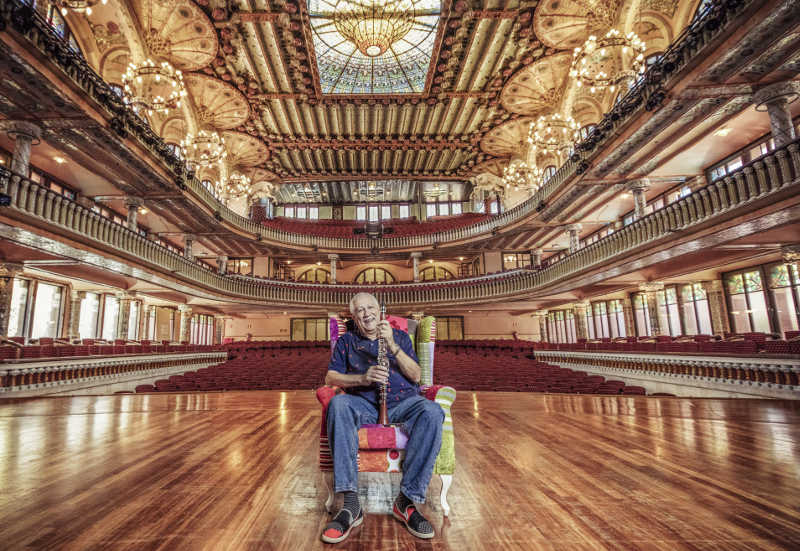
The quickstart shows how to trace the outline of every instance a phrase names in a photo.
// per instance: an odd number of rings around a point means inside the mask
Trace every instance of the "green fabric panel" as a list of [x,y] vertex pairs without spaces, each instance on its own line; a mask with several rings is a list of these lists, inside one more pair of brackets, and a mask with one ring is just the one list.
[[442,443],[440,451],[435,464],[434,471],[435,474],[453,474],[455,469],[455,453],[453,423],[451,413],[451,406],[456,397],[456,392],[454,388],[450,387],[442,387],[437,392],[435,400],[442,408],[445,414],[445,420],[443,424]]

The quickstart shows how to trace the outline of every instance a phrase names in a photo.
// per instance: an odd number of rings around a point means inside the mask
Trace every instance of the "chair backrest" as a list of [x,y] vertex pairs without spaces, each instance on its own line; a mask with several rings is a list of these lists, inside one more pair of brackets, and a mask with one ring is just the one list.
[[[387,318],[393,327],[407,332],[411,338],[414,349],[418,357],[421,369],[421,386],[427,386],[433,385],[434,354],[436,336],[436,324],[435,317],[431,316],[422,317],[419,321],[390,315]],[[339,337],[347,332],[347,322],[337,316],[329,317],[331,352]]]

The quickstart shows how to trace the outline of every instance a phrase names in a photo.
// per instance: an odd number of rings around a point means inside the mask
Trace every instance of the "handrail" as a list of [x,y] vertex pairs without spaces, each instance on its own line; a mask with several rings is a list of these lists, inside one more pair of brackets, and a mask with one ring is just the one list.
[[[76,54],[39,14],[19,0],[0,0],[0,30],[9,25],[29,39],[40,51],[63,70],[70,79],[108,112],[111,127],[121,136],[132,136],[171,172],[178,186],[214,213],[217,219],[230,225],[237,231],[250,234],[255,238],[285,245],[334,250],[366,250],[374,247],[370,240],[311,236],[268,228],[237,214],[213,196],[187,168],[185,161],[175,156],[169,146],[128,106],[114,92],[110,87],[88,64],[82,56]],[[529,199],[492,218],[472,225],[428,235],[381,238],[379,247],[384,250],[430,247],[477,237],[519,221],[538,211],[548,200],[574,177],[583,174],[602,146],[609,142],[620,127],[628,122],[643,109],[652,110],[657,109],[667,94],[662,85],[667,78],[687,66],[701,48],[725,30],[727,23],[753,1],[742,0],[735,2],[714,3],[697,16],[665,53],[609,112],[585,140],[576,145],[576,152]]]
[[[374,286],[390,305],[425,305],[488,302],[496,299],[522,295],[568,278],[586,269],[614,259],[680,230],[685,230],[778,193],[789,187],[800,185],[800,140],[796,140],[695,191],[691,194],[542,269],[522,269],[449,282],[391,284]],[[270,280],[219,274],[201,267],[192,261],[28,179],[0,167],[0,193],[8,194],[10,203],[5,213],[21,217],[30,223],[38,221],[47,225],[53,234],[77,236],[184,280],[188,283],[229,296],[257,302],[338,307],[347,302],[345,293],[355,290],[369,290],[368,286],[328,285]]]

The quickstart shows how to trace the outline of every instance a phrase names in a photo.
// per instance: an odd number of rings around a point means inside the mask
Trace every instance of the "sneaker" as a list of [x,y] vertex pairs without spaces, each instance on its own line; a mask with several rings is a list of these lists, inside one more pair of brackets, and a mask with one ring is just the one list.
[[363,509],[355,520],[352,519],[352,514],[349,510],[342,508],[336,515],[326,526],[321,537],[322,541],[326,543],[338,543],[345,540],[349,535],[352,529],[362,524],[363,520]]
[[407,506],[404,511],[401,511],[396,500],[393,506],[393,517],[404,523],[411,534],[422,539],[430,539],[434,537],[434,531],[433,527],[427,519],[417,510],[416,506],[412,503]]

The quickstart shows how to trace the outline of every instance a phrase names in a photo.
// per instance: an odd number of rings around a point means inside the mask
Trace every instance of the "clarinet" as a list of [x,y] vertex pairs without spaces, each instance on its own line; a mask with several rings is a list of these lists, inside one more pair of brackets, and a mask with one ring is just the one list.
[[[379,388],[379,424],[386,426],[389,425],[387,409],[387,382],[382,383]],[[389,361],[387,355],[387,345],[385,337],[379,336],[378,343],[378,354],[377,359],[378,365],[382,366],[388,373],[389,370]],[[380,308],[380,320],[383,321],[386,317],[386,309],[385,304],[381,303]]]

